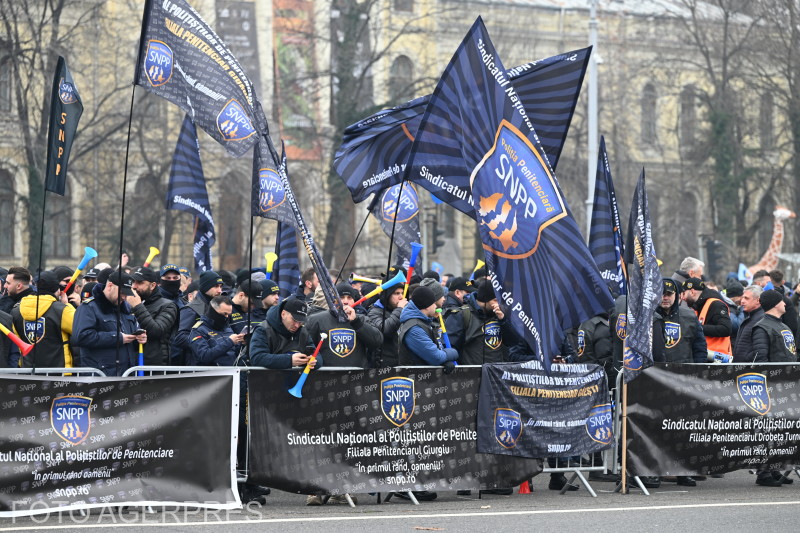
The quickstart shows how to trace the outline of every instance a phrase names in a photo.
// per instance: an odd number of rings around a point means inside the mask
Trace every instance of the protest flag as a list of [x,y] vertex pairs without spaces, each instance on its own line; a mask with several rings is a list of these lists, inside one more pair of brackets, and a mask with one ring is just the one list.
[[[397,248],[397,264],[408,264],[411,258],[412,252],[411,243],[421,243],[419,216],[419,199],[416,187],[411,182],[392,186],[376,195],[377,202],[372,203],[370,211],[379,222],[383,230],[388,236],[393,237],[393,243]],[[395,226],[393,235],[392,230],[393,224]]]
[[279,165],[275,164],[276,155],[268,144],[267,135],[259,138],[254,153],[251,204],[251,215],[272,219],[296,229],[300,234],[301,239],[323,290],[329,309],[337,309],[340,321],[347,321],[339,303],[339,297],[325,264],[302,214],[288,179],[286,155],[283,145]]
[[252,84],[239,63],[225,44],[186,0],[146,0],[135,75],[135,83],[179,106],[209,135],[225,147],[230,154],[239,157],[255,145],[259,132],[256,123],[256,102]]
[[47,164],[45,178],[45,190],[64,196],[66,187],[66,178],[69,156],[79,121],[83,111],[83,105],[81,99],[65,61],[63,57],[59,56],[56,67],[51,98],[47,153]]
[[628,267],[627,321],[623,352],[624,381],[627,383],[636,378],[644,369],[653,365],[652,348],[653,337],[652,332],[653,315],[662,297],[663,287],[662,277],[658,266],[652,234],[645,180],[645,173],[643,168],[634,193],[631,209],[624,257]]
[[212,269],[211,248],[215,241],[215,229],[201,162],[196,127],[187,113],[184,119],[174,154],[166,200],[166,208],[179,210],[191,213],[194,217],[194,240],[193,253],[196,271],[200,272]]
[[279,286],[281,300],[293,295],[299,285],[301,276],[299,265],[297,237],[294,225],[278,222],[278,239],[276,243],[275,252],[278,257],[278,259],[274,268],[277,273],[275,280]]
[[525,340],[537,358],[549,370],[552,358],[559,354],[564,331],[609,308],[612,302],[607,286],[600,275],[547,161],[532,124],[494,49],[482,21],[478,18],[444,72],[428,104],[409,158],[412,173],[418,170],[417,154],[421,154],[424,162],[441,147],[446,165],[471,179],[465,190],[474,204],[491,283],[498,298],[520,338]]
[[625,267],[622,258],[624,254],[624,246],[620,218],[604,139],[601,135],[600,145],[598,153],[598,162],[589,239],[589,248],[596,263],[604,279],[617,288],[618,294],[622,295],[627,293],[627,282],[625,278]]
[[[335,156],[334,168],[344,181],[356,203],[363,201],[371,194],[385,189],[402,181],[410,150],[429,99],[429,95],[380,112],[346,128],[343,141]],[[551,167],[555,170],[573,115],[591,51],[588,47],[525,64],[508,70],[507,74],[535,129]],[[447,176],[446,180],[438,179],[435,183],[422,180],[420,184],[451,205],[475,218],[471,204],[454,194],[453,185],[459,190],[468,187],[469,176],[454,176],[449,168],[446,174],[437,170],[438,160],[434,158],[424,166],[430,170],[431,176]],[[420,158],[418,167],[424,163]]]

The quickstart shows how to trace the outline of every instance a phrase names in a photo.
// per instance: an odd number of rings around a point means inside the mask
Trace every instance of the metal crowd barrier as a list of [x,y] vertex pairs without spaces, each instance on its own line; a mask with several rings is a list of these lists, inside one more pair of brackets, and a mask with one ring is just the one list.
[[86,376],[107,377],[105,373],[98,369],[89,367],[77,367],[73,368],[63,367],[37,367],[35,368],[0,368],[0,374],[29,375],[37,375]]

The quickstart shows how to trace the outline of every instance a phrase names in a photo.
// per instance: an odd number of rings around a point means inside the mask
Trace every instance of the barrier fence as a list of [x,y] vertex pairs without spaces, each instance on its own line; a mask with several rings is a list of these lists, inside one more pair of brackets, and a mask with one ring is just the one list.
[[[181,479],[170,462],[145,450],[179,450],[180,471],[208,477],[203,481],[218,487],[217,501],[206,505],[229,509],[240,505],[235,483],[250,482],[304,494],[411,493],[418,490],[459,490],[516,486],[540,472],[572,474],[569,483],[579,481],[593,497],[597,497],[586,474],[597,472],[620,473],[621,379],[617,383],[609,410],[613,415],[613,439],[602,453],[553,453],[559,459],[550,463],[524,458],[524,437],[536,436],[549,412],[526,413],[518,404],[490,409],[495,427],[478,428],[479,403],[484,403],[486,368],[461,366],[450,376],[437,367],[399,367],[392,369],[321,369],[306,383],[299,400],[285,392],[296,383],[298,371],[272,371],[260,368],[178,367],[134,367],[122,377],[109,378],[92,368],[3,369],[0,373],[0,393],[4,408],[0,446],[1,514],[45,512],[53,498],[64,498],[69,509],[114,504],[163,505],[163,494],[141,494],[142,478],[178,476],[170,504],[202,506],[200,494],[189,489],[198,479]],[[638,475],[702,475],[764,465],[778,470],[797,463],[800,438],[800,401],[797,392],[800,365],[715,365],[665,365],[650,369],[629,385],[629,468],[633,482],[649,495]],[[250,458],[236,469],[240,371],[248,375],[250,404],[244,456]],[[542,386],[546,378],[527,388],[512,385],[513,397],[553,397],[557,388]],[[52,417],[70,410],[87,413],[86,421],[63,425]],[[495,365],[512,384],[520,365]],[[557,416],[587,420],[586,416],[557,408]],[[488,444],[504,447],[503,454],[479,452]],[[212,457],[231,457],[211,474]],[[78,451],[105,450],[82,461]],[[79,474],[91,483],[70,482]],[[221,444],[211,455],[209,444]],[[562,390],[580,392],[576,385]]]

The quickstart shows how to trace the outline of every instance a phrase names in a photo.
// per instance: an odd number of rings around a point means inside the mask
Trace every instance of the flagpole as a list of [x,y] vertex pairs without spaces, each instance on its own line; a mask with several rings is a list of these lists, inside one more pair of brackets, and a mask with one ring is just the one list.
[[628,386],[624,379],[624,369],[623,367],[622,414],[622,449],[621,472],[621,494],[627,494],[627,396]]
[[355,238],[344,260],[338,275],[334,284],[338,284],[342,274],[359,238],[372,211],[375,205],[378,200],[378,193],[376,193],[373,200],[367,208],[367,213]]
[[[41,276],[43,249],[43,245],[45,226],[46,202],[47,196],[46,177],[45,175],[45,180],[42,184],[43,189],[42,210],[42,217],[40,229],[40,242],[38,259],[38,263],[36,271],[37,276]],[[34,343],[32,352],[30,354],[32,361],[31,361],[34,372],[36,368],[36,350],[38,343]],[[39,319],[39,305],[40,301],[38,295],[38,290],[37,290],[35,318]]]

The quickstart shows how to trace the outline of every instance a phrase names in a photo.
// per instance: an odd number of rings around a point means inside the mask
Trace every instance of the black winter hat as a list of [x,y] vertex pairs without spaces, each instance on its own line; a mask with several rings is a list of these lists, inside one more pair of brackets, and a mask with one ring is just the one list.
[[59,280],[70,277],[74,274],[74,270],[69,267],[65,266],[60,266],[53,269],[53,273],[56,275]]
[[436,301],[445,296],[444,287],[436,279],[425,277],[420,283],[420,285],[429,288],[433,292],[436,299]]
[[419,286],[414,291],[411,297],[411,300],[420,311],[429,307],[434,304],[437,300],[433,292],[430,288],[423,286]]
[[423,279],[428,278],[432,278],[439,282],[441,281],[441,277],[440,277],[439,273],[433,270],[427,270],[423,275]]
[[361,293],[356,288],[345,282],[343,282],[336,285],[336,289],[340,296],[349,295],[355,302],[361,298]]
[[57,274],[52,271],[43,271],[40,275],[36,286],[39,293],[48,294],[52,295],[59,290],[61,278],[58,277]]
[[213,287],[217,285],[223,284],[222,277],[214,271],[209,270],[201,273],[199,281],[199,289],[201,293],[205,293]]
[[743,288],[741,284],[737,281],[726,287],[725,294],[730,298],[734,297],[743,296]]
[[488,302],[496,298],[494,290],[491,283],[488,279],[480,279],[476,284],[477,289],[475,297],[478,302]]
[[277,283],[269,279],[264,279],[259,282],[262,286],[263,296],[265,297],[270,295],[279,293],[280,289]]
[[783,297],[780,293],[773,289],[762,292],[760,298],[760,302],[762,309],[766,312],[772,309],[776,306],[782,301],[783,301]]

